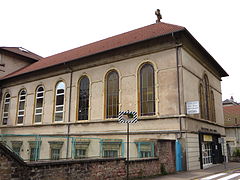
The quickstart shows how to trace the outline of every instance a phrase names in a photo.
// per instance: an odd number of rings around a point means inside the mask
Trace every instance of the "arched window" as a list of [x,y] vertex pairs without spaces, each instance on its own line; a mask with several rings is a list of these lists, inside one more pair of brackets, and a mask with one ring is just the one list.
[[119,78],[118,73],[114,70],[108,73],[106,77],[106,118],[116,118],[118,117],[119,107]]
[[44,88],[43,86],[39,86],[36,90],[35,97],[35,104],[34,119],[34,123],[40,123],[42,121],[43,109],[44,92]]
[[204,93],[204,107],[205,115],[205,119],[209,120],[210,114],[209,109],[210,111],[209,104],[209,83],[207,75],[204,75],[203,83]]
[[54,120],[58,122],[59,121],[63,121],[64,104],[65,86],[64,82],[58,82],[57,87],[56,85],[56,90],[55,94],[56,92],[55,103],[55,118]]
[[211,92],[210,100],[211,104],[211,120],[214,122],[216,122],[215,106],[215,102],[214,93],[212,90]]
[[89,101],[89,80],[87,76],[83,76],[85,77],[82,77],[79,83],[79,97],[78,114],[78,120],[88,120]]
[[204,119],[205,118],[205,114],[204,101],[204,95],[203,86],[200,82],[199,88],[199,92],[200,106],[201,118]]
[[17,120],[17,124],[23,124],[23,122],[25,114],[25,109],[26,97],[27,93],[25,89],[22,89],[19,93],[18,101],[18,105]]
[[9,112],[10,98],[11,98],[9,93],[6,93],[4,97],[4,99],[3,104],[4,102],[3,107],[2,121],[2,125],[7,125],[7,124],[9,117]]
[[200,82],[199,91],[200,104],[201,112],[201,118],[203,119],[212,120],[210,121],[215,121],[215,107],[214,96],[213,91],[210,91],[209,81],[207,75],[205,74],[201,83]]
[[140,111],[141,116],[152,115],[156,114],[155,113],[155,90],[154,73],[154,69],[152,65],[150,64],[145,64],[141,67],[140,72]]

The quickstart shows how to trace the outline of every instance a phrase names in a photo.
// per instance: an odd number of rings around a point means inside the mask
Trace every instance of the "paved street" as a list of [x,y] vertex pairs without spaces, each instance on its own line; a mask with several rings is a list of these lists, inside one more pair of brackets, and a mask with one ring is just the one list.
[[206,169],[202,170],[198,170],[183,172],[162,176],[146,179],[149,180],[240,180],[240,163],[231,162],[226,164],[226,169],[223,164],[217,165],[216,165],[213,167]]

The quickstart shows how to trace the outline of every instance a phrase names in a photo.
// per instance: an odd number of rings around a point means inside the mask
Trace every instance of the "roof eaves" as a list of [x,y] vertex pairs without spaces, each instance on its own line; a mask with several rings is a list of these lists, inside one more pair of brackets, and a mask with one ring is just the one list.
[[[39,69],[26,72],[20,74],[15,76],[12,76],[8,77],[8,76],[17,72],[25,68],[27,67],[25,67],[16,71],[1,78],[0,81],[12,78],[19,76],[28,74],[33,72],[40,71],[44,69],[46,69],[61,65],[70,63],[80,59],[86,58],[92,56],[102,53],[103,53],[117,49],[132,45],[146,41],[152,40],[158,38],[163,37],[168,35],[172,35],[173,33],[177,33],[182,32],[186,30],[187,29],[183,27],[183,29],[179,30],[164,34],[162,34],[158,36],[156,36],[139,41],[138,41],[131,43],[130,43],[116,47],[104,50],[105,51],[100,51],[89,55],[83,56],[79,58],[73,59],[68,60],[64,62],[54,64],[46,67],[40,68]],[[7,78],[4,78],[5,77]]]
[[194,43],[199,47],[200,47],[201,50],[211,59],[212,59],[212,62],[211,63],[215,66],[217,67],[219,74],[220,72],[221,77],[225,77],[229,76],[228,74],[220,65],[212,56],[202,45],[198,42],[190,32],[186,29],[185,28],[186,35],[190,37],[191,40],[192,38],[192,42],[196,42]]
[[20,51],[21,51],[20,49],[25,49],[21,47],[7,47],[1,46],[3,47],[0,47],[1,50],[9,52],[17,55],[28,59],[36,62],[42,59],[43,57],[40,56],[28,50],[26,50],[28,54],[29,52],[28,56],[17,52],[13,50],[11,50],[11,48],[14,49],[18,49]]

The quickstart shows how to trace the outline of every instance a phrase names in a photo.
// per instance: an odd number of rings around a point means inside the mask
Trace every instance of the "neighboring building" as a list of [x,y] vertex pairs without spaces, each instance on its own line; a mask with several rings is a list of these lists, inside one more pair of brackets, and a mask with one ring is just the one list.
[[[1,106],[1,128],[2,134],[20,134],[25,136],[10,139],[7,144],[12,147],[25,158],[35,160],[39,158],[46,159],[58,159],[66,157],[78,158],[92,156],[114,157],[126,155],[126,124],[118,124],[118,111],[138,111],[138,123],[130,125],[131,137],[130,157],[154,157],[154,143],[161,141],[181,142],[182,147],[183,165],[186,170],[204,168],[210,166],[214,163],[221,163],[223,159],[221,146],[218,142],[218,137],[225,136],[221,89],[221,79],[228,75],[216,61],[185,28],[180,26],[160,22],[83,46],[45,58],[15,72],[0,78],[1,86],[3,93],[3,100]],[[42,139],[37,135],[35,140],[30,134],[39,134],[48,138]],[[191,105],[192,101],[192,109],[186,109],[186,103]],[[72,144],[70,147],[69,136]],[[69,137],[64,139],[62,136]]]
[[223,106],[229,106],[240,105],[239,103],[235,102],[233,96],[230,97],[232,98],[224,100],[223,102]]
[[[3,77],[16,71],[40,60],[42,57],[33,53],[28,50],[21,47],[0,47],[0,79]],[[2,98],[1,87],[0,89],[0,104],[2,99]],[[0,132],[1,134],[1,129]]]
[[225,123],[226,139],[228,150],[229,155],[233,155],[232,154],[236,147],[240,148],[240,107],[239,103],[235,102],[234,101],[232,96],[230,100],[230,101],[225,100],[224,102],[223,100],[223,107]]
[[42,57],[31,52],[21,47],[0,47],[0,78],[1,78],[6,75],[16,71],[33,63],[38,61],[38,60],[42,59]]

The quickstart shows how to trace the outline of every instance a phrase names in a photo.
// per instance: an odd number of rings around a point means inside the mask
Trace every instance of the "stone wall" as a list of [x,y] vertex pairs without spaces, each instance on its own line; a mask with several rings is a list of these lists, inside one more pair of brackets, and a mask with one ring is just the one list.
[[25,164],[18,156],[13,153],[12,153],[4,146],[0,143],[0,180],[9,180],[11,179],[16,180],[21,179],[26,176],[24,174],[25,170]]
[[[165,169],[167,173],[172,173],[176,171],[175,167],[176,163],[175,159],[175,141],[163,140],[159,140],[158,144],[157,145],[157,156],[161,158],[159,158],[160,167],[164,168]],[[163,169],[162,170],[163,172]]]
[[129,163],[129,177],[147,177],[156,175],[160,175],[161,174],[161,170],[160,167],[161,167],[159,163],[159,158],[145,158],[147,159],[143,159],[131,160]]
[[[92,159],[70,160],[63,160],[43,162],[37,162],[25,163],[16,155],[7,148],[0,143],[0,180],[28,180],[26,179],[34,180],[78,180],[78,179],[85,180],[99,180],[103,179],[110,180],[120,180],[126,178],[126,163],[125,158],[116,158],[108,159],[110,158]],[[129,177],[145,177],[157,175],[161,174],[162,172],[161,166],[163,165],[168,173],[175,172],[174,157],[172,153],[174,143],[171,141],[159,141],[157,148],[161,148],[156,153],[162,156],[161,157],[132,160],[129,163]]]
[[27,177],[31,177],[32,180],[39,180],[39,179],[43,180],[47,179],[54,180],[90,180],[94,180],[109,179],[107,180],[115,179],[117,180],[124,179],[125,175],[125,159],[121,158],[116,159],[105,159],[83,160],[69,160],[50,162],[40,163],[28,164],[28,172]]

